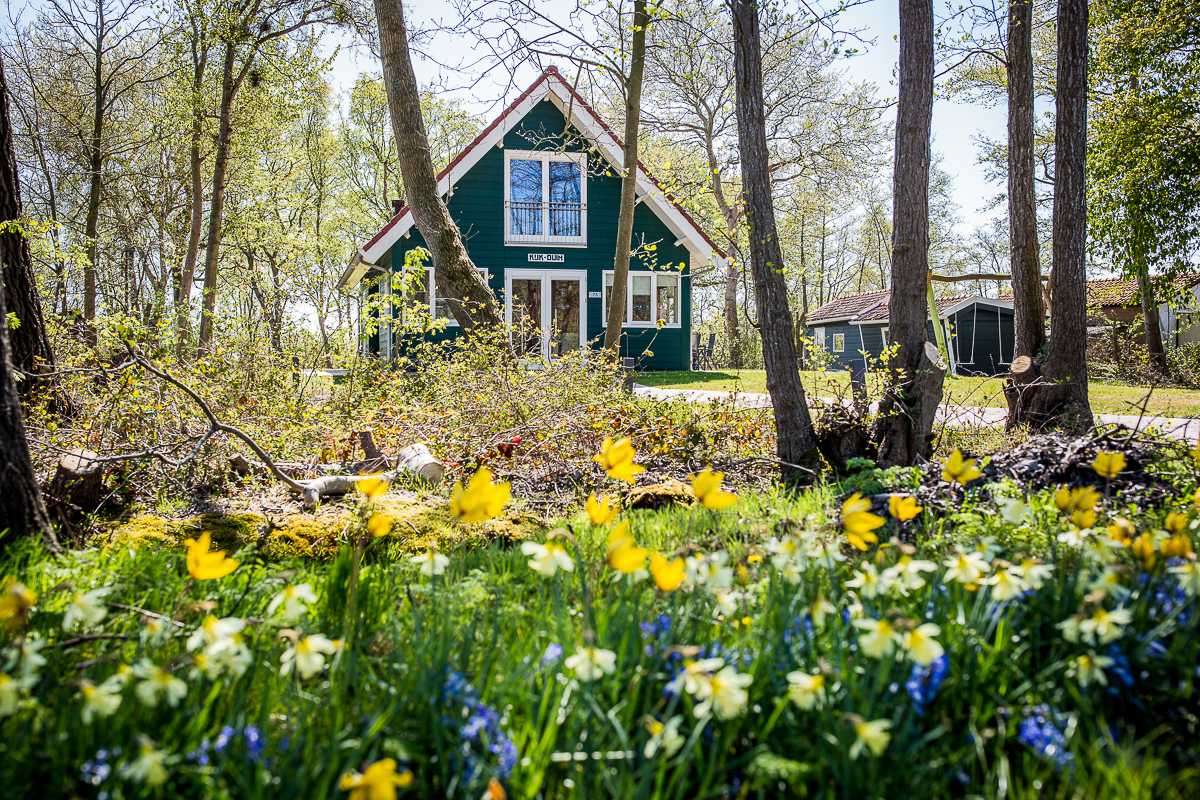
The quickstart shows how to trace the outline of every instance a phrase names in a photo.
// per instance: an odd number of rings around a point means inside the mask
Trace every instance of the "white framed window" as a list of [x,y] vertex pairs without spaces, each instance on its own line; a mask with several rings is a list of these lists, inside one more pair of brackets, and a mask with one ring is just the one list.
[[[669,273],[641,271],[630,271],[626,297],[625,327],[657,327],[659,319],[663,321],[665,327],[680,327],[682,276],[676,272]],[[604,277],[603,294],[604,324],[607,325],[614,274],[611,269],[603,272]]]
[[505,245],[553,244],[559,246],[587,246],[587,204],[586,153],[569,152],[505,150],[504,219]]
[[844,352],[845,346],[845,334],[833,334],[833,352]]
[[881,329],[882,334],[882,338],[884,347],[888,346],[889,327],[884,325]]
[[[432,319],[445,321],[448,327],[457,327],[458,323],[453,314],[445,298],[440,297],[436,298],[436,302],[432,302],[430,288],[435,286],[434,267],[426,267],[422,269],[423,277],[418,277],[411,286],[412,299],[416,304],[427,307]],[[486,269],[476,267],[485,284],[489,280],[489,275]]]
[[826,332],[824,327],[818,327],[814,329],[814,342],[816,347],[823,349],[826,347]]

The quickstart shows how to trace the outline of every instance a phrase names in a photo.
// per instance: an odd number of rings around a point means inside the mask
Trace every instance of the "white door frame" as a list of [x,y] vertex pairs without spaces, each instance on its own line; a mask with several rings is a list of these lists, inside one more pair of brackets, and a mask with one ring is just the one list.
[[586,353],[588,340],[587,329],[587,270],[505,268],[505,323],[512,325],[512,279],[538,279],[542,281],[541,314],[540,325],[543,331],[542,340],[542,357],[547,359],[549,352],[549,337],[551,306],[550,280],[578,280],[580,284],[579,298],[580,342],[580,354]]

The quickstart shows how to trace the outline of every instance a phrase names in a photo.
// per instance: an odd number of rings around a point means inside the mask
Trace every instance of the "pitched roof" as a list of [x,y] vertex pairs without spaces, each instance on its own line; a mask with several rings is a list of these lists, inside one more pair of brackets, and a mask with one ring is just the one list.
[[[886,321],[890,318],[889,305],[886,302],[859,316],[855,317],[854,322]],[[945,315],[951,309],[968,299],[972,299],[979,296],[966,294],[945,298],[939,298],[935,300],[939,316]]]
[[[564,78],[554,66],[550,66],[437,175],[438,191],[443,195],[513,128],[543,99],[551,100],[570,118],[569,122],[587,136],[609,162],[619,167],[623,163],[624,145],[607,124]],[[637,194],[680,239],[692,254],[708,261],[725,259],[725,254],[690,215],[639,160],[638,169]],[[353,286],[393,244],[413,226],[414,220],[410,207],[405,205],[375,236],[358,250],[339,282],[338,287]]]
[[873,309],[881,303],[885,304],[890,293],[887,289],[874,291],[844,295],[821,306],[810,313],[806,323],[810,324],[821,321],[852,319]]
[[[1140,304],[1140,292],[1137,279],[1127,279],[1112,278],[1087,281],[1087,306],[1114,306],[1125,307]],[[1200,283],[1200,274],[1189,274],[1176,278],[1173,282],[1174,289],[1178,292],[1183,292]]]

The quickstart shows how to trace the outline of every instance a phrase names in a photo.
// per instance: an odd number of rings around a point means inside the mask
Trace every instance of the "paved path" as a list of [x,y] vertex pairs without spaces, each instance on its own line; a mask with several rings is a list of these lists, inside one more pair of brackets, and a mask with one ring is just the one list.
[[[1153,427],[1168,437],[1189,442],[1200,442],[1200,419],[1132,415],[1128,414],[1096,414],[1096,422],[1104,424],[1119,424],[1135,430],[1147,430]],[[736,397],[738,403],[749,408],[770,408],[769,394],[761,393],[741,393],[707,390],[660,388],[635,384],[634,393],[647,397],[666,400],[683,400],[688,402],[703,403]],[[958,406],[950,407],[944,405],[939,408],[937,419],[953,427],[1003,426],[1007,416],[1007,410],[999,408]],[[811,406],[816,402],[831,398],[809,398]],[[870,410],[877,410],[874,403]]]

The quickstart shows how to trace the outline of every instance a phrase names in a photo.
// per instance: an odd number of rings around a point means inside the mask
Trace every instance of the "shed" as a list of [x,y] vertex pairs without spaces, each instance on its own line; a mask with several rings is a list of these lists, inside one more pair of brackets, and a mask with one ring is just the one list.
[[[1012,302],[976,295],[963,295],[937,299],[937,308],[947,337],[952,375],[998,375],[1007,372],[1015,348],[1015,333]],[[822,348],[832,355],[833,363],[840,368],[848,368],[852,359],[862,358],[862,352],[872,358],[879,358],[886,347],[889,325],[888,290],[846,295],[830,302],[810,313],[805,332],[815,348]],[[932,319],[927,325],[927,338],[936,342]]]
[[[599,346],[606,328],[620,199],[624,144],[553,66],[549,68],[438,175],[438,187],[462,235],[469,255],[502,305],[507,323],[528,323],[541,332],[513,344],[540,359],[580,356]],[[723,265],[724,254],[643,165],[639,164],[633,238],[637,255],[631,261],[620,355],[638,358],[640,369],[689,370],[692,364],[691,309],[693,271],[707,264]],[[409,207],[404,207],[356,252],[338,286],[359,291],[364,298],[381,293],[387,297],[376,334],[363,338],[366,351],[386,358],[403,349],[406,343],[392,329],[401,305],[390,300],[392,274],[404,269],[405,254],[424,244]],[[448,324],[428,337],[441,342],[458,337],[458,325],[433,290],[435,265],[427,265],[414,293],[419,303],[428,302],[431,316]]]

